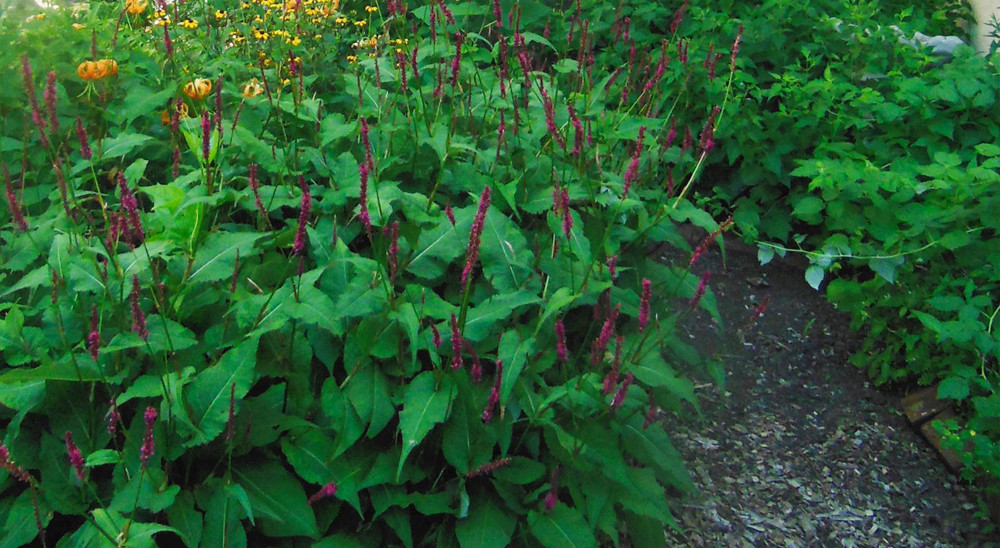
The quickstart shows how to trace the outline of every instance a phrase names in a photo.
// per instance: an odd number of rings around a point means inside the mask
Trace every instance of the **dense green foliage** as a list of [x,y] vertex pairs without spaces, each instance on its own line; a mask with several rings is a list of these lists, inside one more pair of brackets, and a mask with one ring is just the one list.
[[[691,483],[656,414],[697,410],[692,377],[721,378],[721,369],[675,335],[675,324],[717,314],[695,260],[668,267],[646,257],[652,242],[688,247],[674,225],[685,222],[715,231],[719,224],[685,198],[713,147],[712,130],[727,119],[732,47],[738,30],[734,21],[688,41],[688,22],[672,33],[675,5],[570,3],[555,16],[544,3],[530,1],[489,3],[420,3],[402,15],[389,3],[188,1],[156,14],[154,2],[128,0],[46,12],[45,18],[0,20],[0,66],[25,84],[0,87],[0,161],[8,171],[0,223],[0,460],[0,526],[5,544],[150,546],[170,539],[191,546],[501,546],[505,545],[596,546],[629,537],[636,546],[657,545],[670,518],[665,494],[690,490]],[[683,39],[691,61],[667,60]],[[654,47],[631,50],[631,39]]]
[[[804,253],[811,263],[805,278],[818,290],[822,283],[830,300],[853,314],[854,326],[865,335],[863,348],[852,359],[879,383],[941,383],[939,397],[954,399],[965,417],[951,427],[966,464],[963,475],[985,480],[986,489],[1000,494],[1000,214],[1000,56],[994,51],[987,59],[964,46],[947,58],[900,43],[898,33],[961,34],[954,21],[967,16],[959,2],[945,3],[935,12],[928,6],[889,6],[884,2],[794,2],[767,0],[750,7],[729,6],[746,23],[746,44],[743,50],[745,96],[718,135],[725,151],[706,171],[717,206],[732,212],[738,232],[759,243],[761,261],[790,252]],[[709,28],[720,23],[719,15],[709,10],[691,15]]]

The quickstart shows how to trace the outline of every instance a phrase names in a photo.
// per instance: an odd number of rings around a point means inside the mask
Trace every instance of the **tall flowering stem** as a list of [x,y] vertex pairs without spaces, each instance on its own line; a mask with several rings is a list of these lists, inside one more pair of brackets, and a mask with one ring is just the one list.
[[138,203],[132,191],[128,186],[125,178],[120,172],[117,179],[121,195],[121,206],[125,213],[132,239],[132,245],[139,245],[145,241],[145,234],[138,211]]
[[38,131],[43,146],[47,151],[50,147],[48,137],[46,131],[46,123],[43,117],[37,100],[33,78],[33,74],[28,56],[26,54],[21,57],[22,63],[22,69],[25,89],[28,96],[31,107],[31,112],[32,120]]
[[390,284],[394,283],[398,269],[399,239],[399,222],[395,221],[392,226],[390,232],[390,244],[388,250],[388,261]]
[[481,241],[481,235],[484,228],[485,217],[489,207],[491,198],[491,187],[485,186],[481,194],[479,205],[470,233],[465,266],[462,273],[461,280],[461,285],[466,286],[469,280],[472,271],[478,259],[479,250]]
[[259,189],[259,181],[257,177],[258,164],[254,163],[249,166],[249,172],[248,183],[254,195],[256,208],[264,220],[268,222],[268,215],[263,204]]
[[460,71],[461,55],[461,50],[465,37],[462,33],[458,32],[455,35],[455,48],[456,46],[455,54],[452,60],[451,67],[451,78],[450,85],[454,88],[457,84]]

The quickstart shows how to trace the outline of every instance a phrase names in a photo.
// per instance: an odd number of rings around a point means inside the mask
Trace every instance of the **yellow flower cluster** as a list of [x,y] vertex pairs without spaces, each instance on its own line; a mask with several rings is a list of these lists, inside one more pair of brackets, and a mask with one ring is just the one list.
[[[161,112],[161,123],[164,125],[170,125],[172,116],[170,105],[169,107]],[[179,118],[183,119],[188,117],[188,106],[182,102],[175,108],[179,114]]]
[[147,0],[126,0],[125,7],[126,12],[133,15],[138,15],[144,13],[148,6]]
[[246,98],[252,98],[261,94],[265,91],[259,81],[255,77],[245,84],[242,89],[242,96]]
[[117,75],[118,71],[118,66],[116,60],[106,59],[95,61],[85,61],[78,66],[78,75],[83,79],[89,81],[96,81],[111,76]]
[[208,96],[212,89],[212,84],[210,80],[203,78],[198,78],[193,81],[186,84],[183,89],[183,93],[190,98],[194,100],[200,100]]
[[197,29],[198,25],[197,21],[190,19],[186,19],[182,21],[181,20],[180,24],[183,28],[188,29]]

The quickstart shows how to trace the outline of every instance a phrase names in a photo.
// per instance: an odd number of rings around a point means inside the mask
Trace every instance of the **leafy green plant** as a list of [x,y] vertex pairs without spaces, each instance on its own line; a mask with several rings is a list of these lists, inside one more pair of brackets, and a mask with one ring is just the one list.
[[[963,47],[947,60],[899,42],[897,32],[956,33],[945,24],[953,20],[955,5],[933,10],[925,6],[883,10],[872,3],[792,3],[775,0],[743,13],[749,45],[745,49],[733,118],[718,134],[727,152],[706,168],[708,177],[724,181],[702,196],[702,202],[732,213],[738,231],[759,243],[762,263],[791,252],[809,257],[806,280],[853,316],[853,326],[866,334],[862,349],[852,360],[878,383],[941,383],[940,397],[953,399],[964,412],[956,437],[976,443],[961,447],[970,465],[964,474],[985,480],[987,490],[996,490],[1000,480],[994,452],[997,440],[995,402],[1000,389],[996,293],[1000,282],[997,211],[1000,206],[997,183],[1000,122],[997,113],[998,56],[982,57]],[[691,18],[710,27],[719,17],[706,9],[704,16]]]
[[[169,538],[189,546],[299,545],[594,546],[630,537],[636,546],[662,542],[663,525],[672,523],[665,496],[691,489],[691,482],[655,413],[698,409],[691,377],[721,378],[721,367],[700,357],[673,330],[679,321],[697,321],[699,308],[718,319],[714,298],[695,260],[669,267],[646,256],[653,241],[688,247],[674,225],[691,222],[717,234],[721,226],[686,198],[713,149],[735,75],[735,26],[715,52],[691,44],[691,62],[666,58],[679,41],[683,10],[669,30],[637,23],[648,6],[571,5],[552,26],[550,7],[538,2],[431,3],[409,11],[399,1],[367,7],[330,1],[154,4],[132,1],[53,12],[41,21],[3,21],[1,65],[25,84],[0,88],[0,150],[7,206],[0,234],[0,422],[3,426],[0,486],[4,541],[150,547]],[[631,33],[643,38],[670,30],[659,48],[636,55]]]

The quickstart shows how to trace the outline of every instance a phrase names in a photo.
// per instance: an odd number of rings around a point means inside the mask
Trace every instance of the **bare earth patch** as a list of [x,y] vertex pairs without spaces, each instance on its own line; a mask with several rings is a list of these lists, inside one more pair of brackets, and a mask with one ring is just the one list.
[[[859,336],[849,329],[849,320],[804,282],[801,269],[779,260],[760,267],[755,250],[734,242],[727,244],[727,263],[717,249],[699,260],[695,272],[708,268],[726,330],[712,324],[706,315],[686,325],[694,344],[723,358],[728,376],[725,396],[710,386],[701,388],[703,416],[670,427],[670,433],[688,465],[699,492],[675,503],[673,510],[684,534],[668,531],[669,542],[680,546],[1000,546],[1000,536],[984,533],[990,522],[974,517],[977,507],[975,494],[946,469],[933,450],[907,422],[899,407],[900,394],[871,386],[862,371],[847,362]],[[746,329],[752,311],[768,296],[768,311],[753,327]]]

